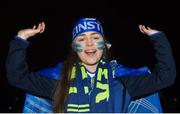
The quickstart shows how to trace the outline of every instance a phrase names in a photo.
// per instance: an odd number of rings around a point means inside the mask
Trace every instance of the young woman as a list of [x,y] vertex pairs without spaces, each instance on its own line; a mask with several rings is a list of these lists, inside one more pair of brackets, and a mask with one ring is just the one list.
[[11,42],[6,64],[7,76],[9,83],[30,93],[34,95],[46,98],[53,99],[55,107],[55,112],[127,112],[129,104],[132,100],[140,98],[151,94],[174,83],[176,76],[176,69],[174,60],[172,54],[170,45],[165,35],[162,31],[159,31],[143,25],[139,25],[139,28],[142,33],[149,36],[153,44],[156,51],[155,54],[157,61],[154,69],[151,73],[146,66],[139,69],[133,70],[126,67],[113,61],[108,60],[106,56],[108,51],[109,46],[105,38],[102,27],[100,23],[97,19],[93,18],[83,18],[76,23],[73,30],[72,39],[72,50],[69,55],[67,59],[64,63],[58,64],[64,68],[58,70],[53,70],[47,75],[54,75],[54,73],[60,75],[60,81],[50,78],[46,76],[42,73],[34,72],[29,71],[27,62],[26,61],[26,49],[29,44],[27,40],[31,37],[37,34],[43,33],[45,29],[45,22],[39,23],[38,27],[35,26],[32,28],[20,30],[15,38]]

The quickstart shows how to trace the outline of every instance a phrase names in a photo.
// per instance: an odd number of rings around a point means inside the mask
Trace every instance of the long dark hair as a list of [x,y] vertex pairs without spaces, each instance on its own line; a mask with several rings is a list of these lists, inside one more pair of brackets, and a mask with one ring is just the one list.
[[[79,59],[76,53],[72,48],[73,47],[71,47],[68,55],[66,60],[65,60],[61,75],[61,78],[59,82],[58,83],[54,96],[54,111],[57,113],[63,113],[64,111],[67,98],[69,90],[71,79],[71,74],[73,66],[73,65],[79,61]],[[106,44],[103,52],[103,56],[101,56],[105,59],[109,59],[108,56],[109,58],[108,54],[109,55],[107,46]]]

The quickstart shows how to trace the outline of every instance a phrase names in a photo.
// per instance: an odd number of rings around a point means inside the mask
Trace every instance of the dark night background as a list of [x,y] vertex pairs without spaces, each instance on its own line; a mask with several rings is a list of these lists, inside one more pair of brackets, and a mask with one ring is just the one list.
[[0,88],[1,92],[0,97],[0,112],[22,112],[22,109],[24,100],[25,92],[9,85],[6,79],[5,64],[5,60],[7,55],[9,43],[20,29],[31,27],[41,21],[45,21],[46,25],[45,33],[36,36],[29,40],[31,43],[27,51],[28,62],[31,70],[35,71],[43,68],[55,66],[59,61],[63,61],[68,51],[68,46],[71,41],[71,33],[73,22],[82,17],[97,17],[102,23],[107,38],[112,44],[112,58],[116,58],[118,62],[128,66],[136,68],[144,66],[149,66],[150,70],[153,67],[155,59],[153,53],[154,51],[147,37],[141,34],[138,28],[138,24],[144,24],[156,29],[161,30],[165,32],[172,46],[173,53],[177,67],[177,78],[175,84],[160,91],[161,102],[163,107],[163,112],[180,112],[180,98],[178,90],[179,82],[179,63],[178,50],[179,42],[178,44],[179,32],[179,7],[178,3],[161,1],[146,1],[142,2],[134,1],[97,1],[93,0],[89,1],[81,1],[77,0],[73,1],[68,0],[55,2],[55,1],[16,1],[7,1],[0,4],[0,75]]

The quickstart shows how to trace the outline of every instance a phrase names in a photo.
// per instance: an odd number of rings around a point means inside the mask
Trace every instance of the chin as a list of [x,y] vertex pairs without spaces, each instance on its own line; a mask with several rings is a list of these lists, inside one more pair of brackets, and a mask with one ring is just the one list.
[[88,65],[95,65],[100,61],[89,61],[85,63]]

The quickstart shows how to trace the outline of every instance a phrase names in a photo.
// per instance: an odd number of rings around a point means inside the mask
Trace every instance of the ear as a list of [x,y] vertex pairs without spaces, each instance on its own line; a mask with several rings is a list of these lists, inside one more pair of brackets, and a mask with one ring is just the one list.
[[108,51],[111,47],[113,45],[108,42],[106,42],[105,45],[106,45],[108,49]]
[[74,52],[75,51],[76,53],[77,49],[76,51],[74,40],[71,45],[71,46]]
[[105,40],[105,44],[108,50],[111,48],[112,44],[107,41],[108,40]]

